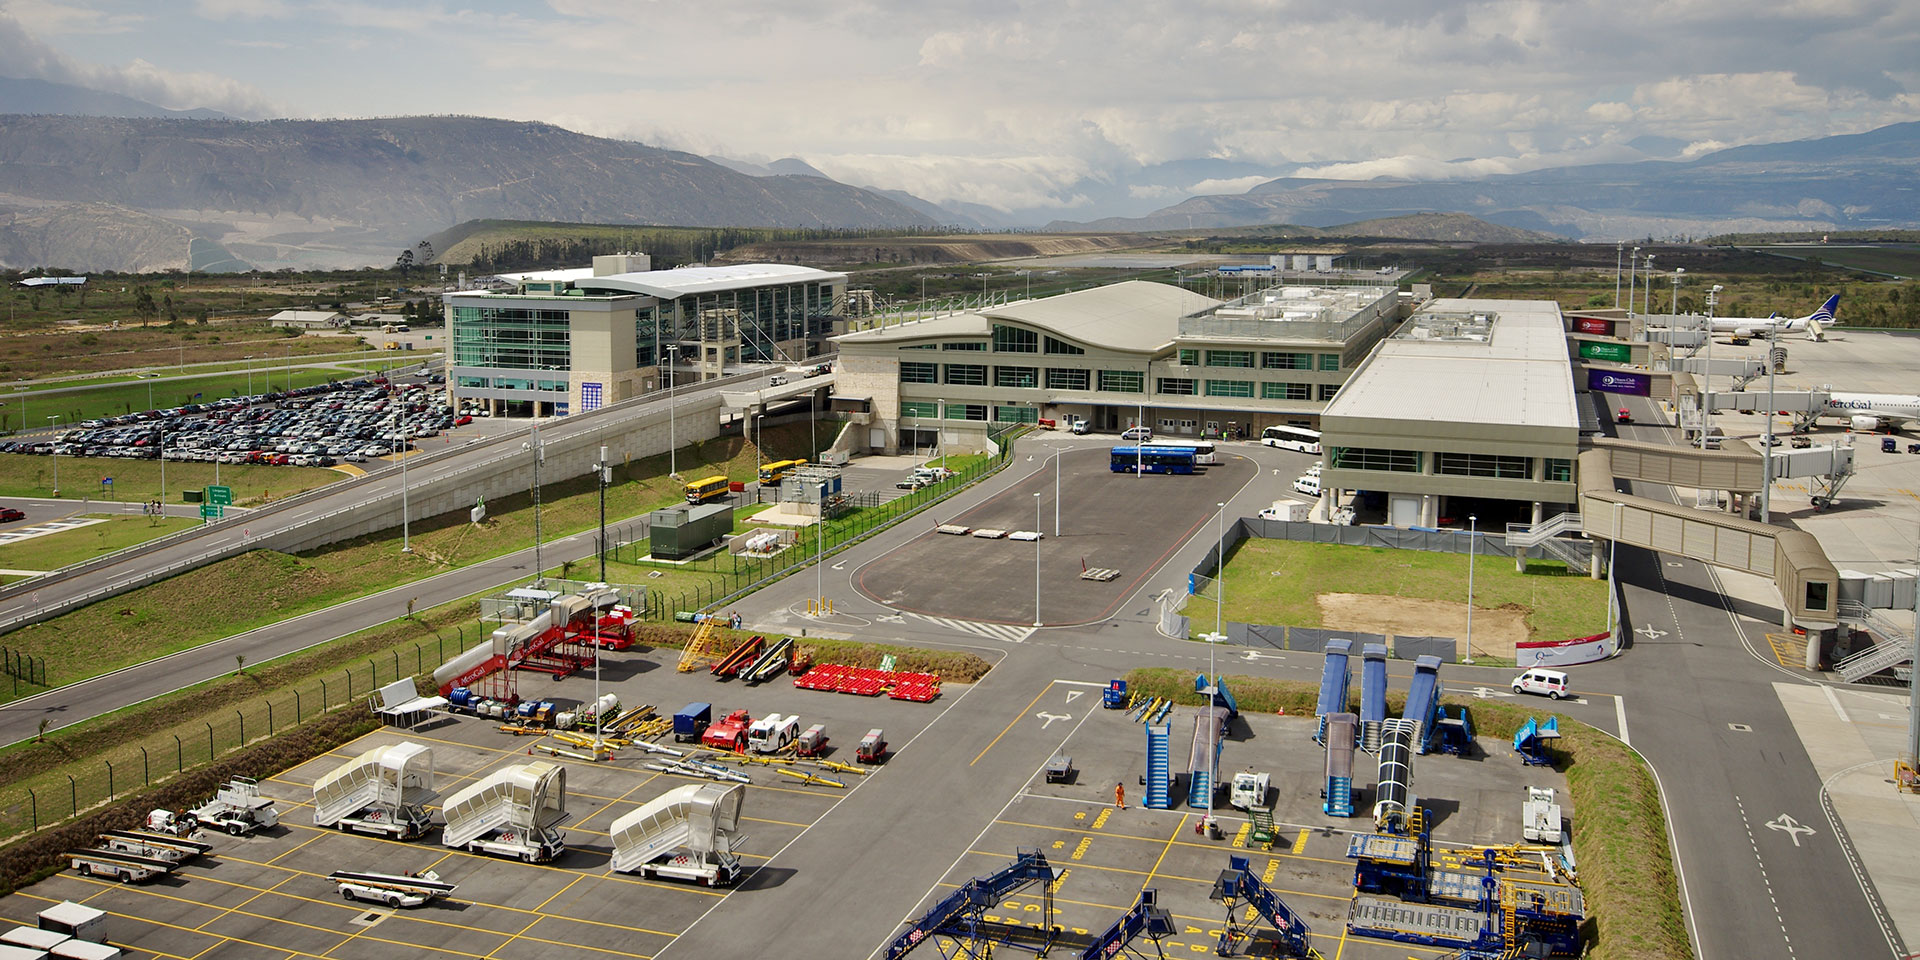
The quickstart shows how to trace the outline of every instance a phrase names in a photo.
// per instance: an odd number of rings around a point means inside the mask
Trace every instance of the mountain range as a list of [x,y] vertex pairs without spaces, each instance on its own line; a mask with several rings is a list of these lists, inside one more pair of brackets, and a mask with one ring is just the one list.
[[53,265],[85,270],[232,267],[351,267],[388,262],[420,238],[458,222],[481,218],[558,220],[663,225],[889,228],[928,226],[937,221],[895,200],[817,176],[749,177],[694,155],[579,134],[547,124],[466,117],[411,117],[365,120],[249,122],[222,120],[0,115],[0,266]]
[[1153,231],[1286,223],[1319,226],[1429,211],[1460,211],[1495,223],[1572,238],[1901,227],[1920,226],[1920,121],[1887,126],[1866,133],[1723,149],[1686,162],[1656,161],[1572,166],[1465,180],[1417,181],[1384,178],[1364,181],[1282,178],[1261,183],[1240,194],[1195,196],[1143,216],[1048,223],[1046,231]]

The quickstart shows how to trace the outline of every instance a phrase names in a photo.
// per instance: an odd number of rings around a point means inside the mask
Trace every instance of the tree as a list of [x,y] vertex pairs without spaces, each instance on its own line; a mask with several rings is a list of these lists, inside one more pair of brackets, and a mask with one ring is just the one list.
[[246,660],[245,654],[235,654],[236,668],[235,674],[238,675],[244,672],[244,668]]
[[434,255],[434,250],[431,244],[427,240],[422,240],[416,245],[417,256],[416,258],[419,263],[424,264],[430,262]]
[[395,265],[404,277],[408,275],[415,264],[415,256],[412,249],[402,250],[400,255],[396,258]]

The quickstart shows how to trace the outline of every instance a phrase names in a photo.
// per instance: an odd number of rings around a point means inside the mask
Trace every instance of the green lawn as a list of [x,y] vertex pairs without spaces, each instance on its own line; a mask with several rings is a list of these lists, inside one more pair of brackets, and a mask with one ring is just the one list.
[[[160,498],[161,463],[156,461],[0,454],[0,496],[51,498],[57,465],[61,499],[140,501]],[[247,465],[217,465],[220,482],[232,489],[237,506],[256,505],[343,479],[347,475],[330,469]],[[216,464],[168,461],[165,466],[167,503],[180,503],[182,490],[203,488],[214,483]],[[114,480],[110,487],[101,483],[106,476]]]
[[90,517],[104,517],[106,521],[65,532],[36,537],[0,546],[0,568],[49,571],[160,537],[177,530],[199,525],[198,519],[119,516],[89,514]]
[[[1466,555],[1249,538],[1231,552],[1227,566],[1225,619],[1239,622],[1312,627],[1323,625],[1316,599],[1322,593],[1353,593],[1465,603],[1469,559]],[[1569,572],[1562,563],[1531,560],[1526,574],[1515,573],[1511,560],[1482,556],[1474,564],[1474,606],[1480,610],[1515,604],[1526,609],[1530,636],[1535,639],[1561,639],[1598,634],[1606,628],[1606,582]],[[1183,611],[1197,623],[1212,623],[1215,605],[1208,597],[1192,596]]]

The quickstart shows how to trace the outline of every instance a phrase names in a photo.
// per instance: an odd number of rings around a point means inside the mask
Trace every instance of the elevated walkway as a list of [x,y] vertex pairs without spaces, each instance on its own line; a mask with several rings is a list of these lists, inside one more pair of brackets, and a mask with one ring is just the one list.
[[768,405],[802,397],[817,390],[831,391],[837,381],[837,373],[828,373],[813,377],[799,377],[786,384],[774,386],[765,386],[750,390],[719,390],[724,412],[731,413],[751,409],[763,409]]
[[329,827],[367,807],[378,805],[394,808],[424,804],[434,799],[434,771],[431,748],[418,743],[402,742],[372,749],[321,776],[314,784],[314,826]]
[[566,820],[566,768],[548,761],[535,761],[500,769],[450,797],[442,809],[446,822],[443,832],[443,843],[450,847],[462,846],[496,829],[509,828],[523,833],[544,832]]

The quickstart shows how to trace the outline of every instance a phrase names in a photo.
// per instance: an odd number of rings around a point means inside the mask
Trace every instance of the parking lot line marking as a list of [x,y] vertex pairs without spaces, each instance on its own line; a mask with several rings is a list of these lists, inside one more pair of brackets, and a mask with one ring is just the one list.
[[1290,854],[1297,857],[1301,855],[1305,848],[1310,831],[1306,829],[1301,829],[1298,833],[1290,849]]
[[321,838],[326,834],[316,833],[316,835],[308,840],[303,842],[275,857],[269,863],[277,863],[277,861],[296,852]]
[[1182,814],[1179,822],[1174,831],[1169,837],[1164,847],[1151,870],[1146,874],[1147,880],[1142,884],[1142,888],[1151,883],[1168,854],[1173,848],[1186,824],[1187,815]]
[[[995,824],[1070,833],[1085,832],[1076,827],[1038,824],[996,819]],[[1102,831],[1101,836],[1144,843],[1160,844],[1168,842],[1159,838]],[[1300,856],[1288,853],[1273,853],[1272,856],[1306,860],[1312,862],[1344,865],[1351,861]],[[1171,843],[1177,847],[1215,850],[1220,849],[1216,844],[1180,840],[1176,837]]]
[[[239,943],[284,953],[290,956],[311,957],[315,960],[330,960],[325,956],[221,934],[193,929],[147,917],[108,911],[109,915],[123,917],[137,922],[150,924],[197,935],[215,938],[226,942]],[[151,888],[126,886],[118,884],[108,885],[96,880],[80,878],[81,882],[107,887],[197,906],[206,906],[195,901],[154,892]],[[291,923],[296,926],[307,927],[347,939],[347,934],[257,914],[242,914],[257,919],[277,923]],[[228,886],[243,886],[228,882]]]
[[544,912],[545,907],[555,899],[569,890],[586,877],[577,877],[533,909],[534,913],[546,916]]
[[1006,726],[970,763],[970,767],[975,765],[989,751],[1019,722],[1027,716],[1030,711],[1054,684],[1051,680]]

